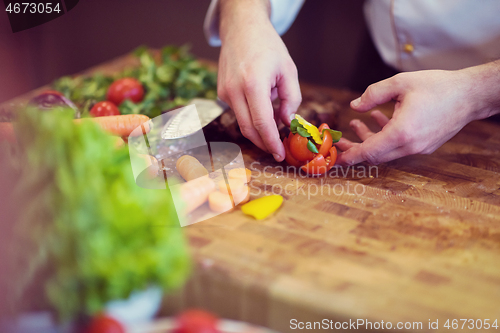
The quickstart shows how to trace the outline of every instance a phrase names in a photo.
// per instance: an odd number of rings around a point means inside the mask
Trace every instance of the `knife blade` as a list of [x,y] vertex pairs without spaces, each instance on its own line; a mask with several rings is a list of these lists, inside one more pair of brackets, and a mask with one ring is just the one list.
[[200,130],[222,114],[228,107],[222,100],[212,100],[200,98],[194,98],[189,105],[170,112],[174,113],[164,126],[161,135],[162,139],[176,139],[188,136]]

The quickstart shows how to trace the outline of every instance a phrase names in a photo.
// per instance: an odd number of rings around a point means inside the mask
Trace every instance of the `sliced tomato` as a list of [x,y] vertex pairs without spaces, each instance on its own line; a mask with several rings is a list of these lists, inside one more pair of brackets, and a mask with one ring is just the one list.
[[308,163],[307,164],[302,166],[301,169],[310,175],[320,175],[326,173],[329,169],[326,161],[323,155],[319,154],[316,154],[316,155],[313,160],[312,160]]
[[283,141],[284,146],[286,154],[285,157],[286,162],[290,165],[297,167],[299,167],[303,165],[304,164],[300,162],[293,157],[290,151],[288,137],[285,137],[285,138]]
[[318,127],[319,132],[322,133],[323,129],[329,129],[331,128],[327,125],[329,124],[323,123]]
[[[329,153],[330,148],[332,147],[333,141],[331,134],[327,131],[325,131],[324,134],[323,138],[323,142],[318,149],[319,154],[321,154],[325,157],[327,157]],[[327,124],[322,124],[322,126],[325,125]]]
[[314,153],[307,148],[308,138],[303,137],[297,133],[295,134],[290,133],[288,140],[290,150],[291,154],[296,160],[304,162],[312,160],[314,157]]
[[329,157],[329,163],[328,165],[329,169],[333,167],[335,164],[337,157],[337,150],[335,146],[332,146],[329,151],[330,156]]

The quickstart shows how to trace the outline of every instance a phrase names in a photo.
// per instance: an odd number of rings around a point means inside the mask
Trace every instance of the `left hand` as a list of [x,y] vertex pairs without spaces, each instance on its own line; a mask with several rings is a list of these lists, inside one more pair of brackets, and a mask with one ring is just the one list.
[[359,112],[366,112],[378,105],[394,100],[396,101],[393,117],[389,119],[377,109],[370,114],[383,130],[377,133],[371,132],[365,124],[357,119],[352,120],[350,125],[363,142],[359,143],[354,143],[346,139],[342,139],[336,145],[344,152],[339,154],[337,163],[341,165],[352,165],[365,161],[372,164],[377,164],[413,154],[430,154],[455,135],[470,121],[488,116],[492,112],[479,101],[484,100],[486,92],[479,87],[481,80],[481,75],[485,69],[481,65],[464,70],[454,71],[429,70],[425,71],[402,73],[369,86],[361,97],[351,102],[351,108]]

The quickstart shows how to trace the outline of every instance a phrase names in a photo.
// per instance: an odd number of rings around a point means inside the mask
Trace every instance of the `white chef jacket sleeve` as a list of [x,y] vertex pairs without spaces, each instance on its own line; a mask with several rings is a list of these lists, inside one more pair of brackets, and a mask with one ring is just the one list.
[[[278,34],[282,35],[287,31],[295,19],[305,0],[270,0],[271,10],[271,22]],[[206,15],[204,23],[204,32],[209,45],[214,46],[221,46],[221,41],[219,37],[219,13],[218,6],[219,0],[212,0]]]

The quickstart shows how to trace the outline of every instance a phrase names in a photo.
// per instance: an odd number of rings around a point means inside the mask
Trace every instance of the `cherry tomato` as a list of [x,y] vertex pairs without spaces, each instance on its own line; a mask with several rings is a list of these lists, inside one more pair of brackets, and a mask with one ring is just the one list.
[[329,124],[323,123],[318,127],[319,132],[322,133],[323,129],[329,129],[331,128],[327,125]]
[[291,154],[296,160],[301,161],[311,161],[314,157],[314,153],[307,148],[308,138],[302,137],[298,133],[294,134],[290,133],[288,140],[290,150]]
[[303,163],[300,162],[293,157],[290,151],[288,137],[285,137],[285,138],[283,141],[284,146],[286,154],[285,157],[285,159],[288,164],[292,166],[298,167],[302,166]]
[[119,106],[124,100],[128,99],[135,103],[142,101],[144,94],[144,90],[142,84],[137,80],[133,78],[123,78],[117,80],[111,84],[108,90],[107,95],[107,100],[113,102],[114,104]]
[[220,333],[217,329],[217,324],[218,318],[212,314],[208,312],[202,310],[194,309],[190,309],[192,310],[187,310],[180,314],[176,319],[177,323],[177,327],[174,331],[174,333]]
[[89,325],[84,332],[87,333],[125,333],[124,327],[116,320],[108,316],[102,315],[98,315],[92,319]]
[[325,159],[323,155],[317,153],[313,160],[306,164],[301,167],[302,170],[311,175],[320,175],[325,173],[329,170]]
[[94,117],[110,116],[119,115],[121,114],[119,110],[115,104],[111,102],[107,101],[102,101],[95,104],[90,111],[90,114]]
[[330,132],[326,131],[325,130],[323,138],[323,142],[318,149],[318,153],[321,154],[325,157],[328,155],[329,151],[332,146],[333,142],[332,136],[331,136]]
[[335,164],[337,157],[337,150],[335,146],[332,146],[329,151],[330,157],[329,155],[330,161],[329,166],[328,164],[329,169],[333,167]]

